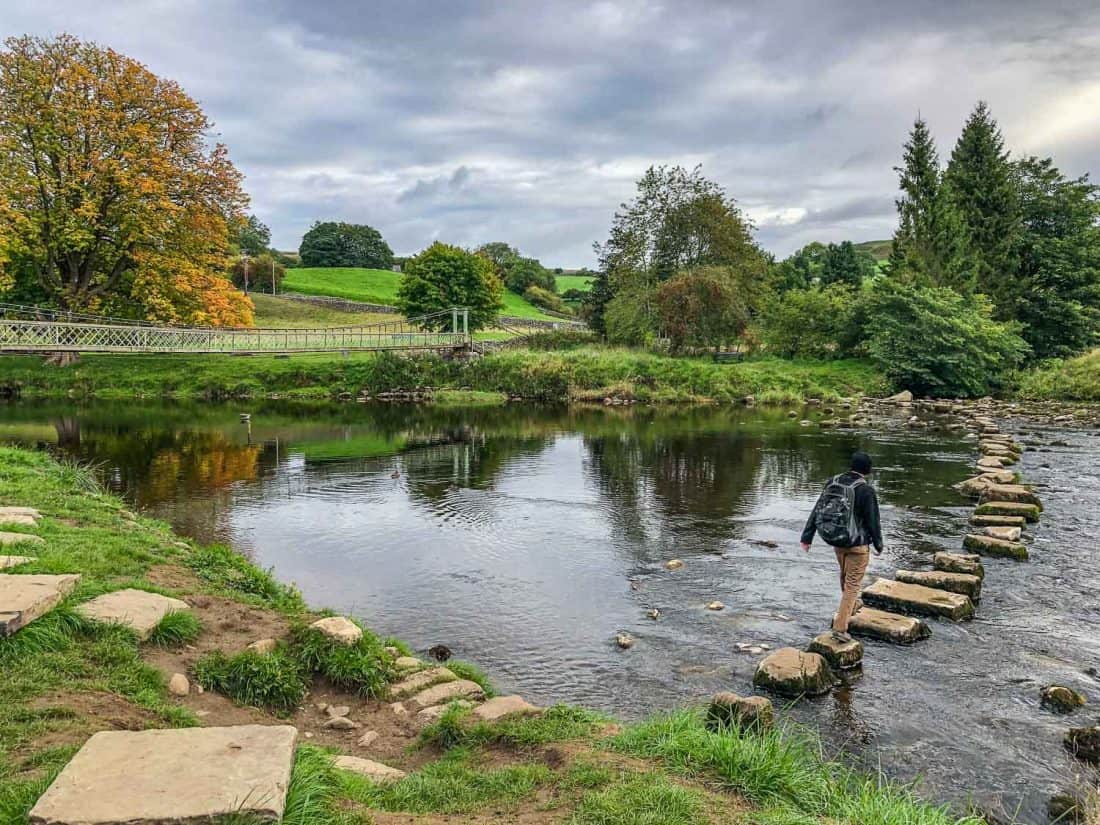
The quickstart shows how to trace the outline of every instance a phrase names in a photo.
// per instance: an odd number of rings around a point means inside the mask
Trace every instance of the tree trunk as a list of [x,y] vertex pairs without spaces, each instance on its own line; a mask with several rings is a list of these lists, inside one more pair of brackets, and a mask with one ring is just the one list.
[[47,355],[45,363],[61,367],[66,367],[78,363],[79,359],[79,353],[65,351],[51,353]]

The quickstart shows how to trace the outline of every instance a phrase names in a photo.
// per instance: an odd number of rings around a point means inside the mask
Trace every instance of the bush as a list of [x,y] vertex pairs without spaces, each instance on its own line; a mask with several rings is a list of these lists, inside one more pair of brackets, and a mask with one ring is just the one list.
[[991,303],[982,296],[963,296],[949,288],[919,287],[884,281],[869,298],[868,309],[874,319],[869,338],[869,353],[892,382],[919,395],[971,397],[985,395],[1002,385],[1008,373],[1021,363],[1029,348],[1018,333],[1018,325],[993,321]]
[[828,359],[848,357],[856,353],[860,344],[860,317],[864,309],[862,294],[844,285],[837,284],[832,286],[789,290],[781,294],[773,294],[764,303],[759,322],[759,336],[768,353],[789,358]]
[[341,222],[316,222],[303,237],[299,250],[300,264],[305,267],[358,267],[382,269],[390,269],[393,262],[393,252],[378,231],[372,227]]
[[505,285],[509,290],[518,294],[524,294],[530,287],[536,287],[552,294],[556,291],[556,281],[553,273],[541,265],[537,259],[520,257],[508,263],[503,269],[502,275]]
[[748,321],[748,311],[746,305],[736,293],[732,279],[727,277],[719,267],[709,267],[681,274],[662,284],[657,291],[656,297],[662,333],[669,339],[672,351],[676,352],[686,347],[719,347],[737,340],[744,331]]
[[[250,291],[265,292],[275,292],[281,284],[285,275],[286,268],[282,263],[276,260],[274,256],[265,253],[248,259],[247,265],[248,285]],[[245,285],[245,266],[244,261],[238,259],[230,269],[230,278],[234,285],[243,289]]]
[[542,287],[535,285],[530,285],[522,294],[525,299],[536,306],[558,313],[569,314],[571,311],[564,303],[560,296]]
[[364,629],[362,638],[353,645],[343,644],[308,626],[300,625],[292,629],[292,648],[299,663],[309,672],[322,674],[335,686],[367,696],[378,697],[384,693],[387,685],[394,674],[392,658],[385,650],[382,642],[369,631]]
[[264,654],[249,649],[231,657],[218,650],[202,656],[195,664],[193,670],[196,681],[205,689],[214,690],[233,699],[240,704],[267,708],[280,713],[290,713],[297,707],[305,696],[308,685],[306,675],[298,662],[281,649]]
[[[397,305],[406,318],[448,311],[455,306],[469,309],[469,329],[474,332],[493,322],[503,307],[503,287],[488,258],[452,246],[436,242],[405,264],[397,296]],[[449,330],[452,319],[449,313],[425,325],[430,329]]]

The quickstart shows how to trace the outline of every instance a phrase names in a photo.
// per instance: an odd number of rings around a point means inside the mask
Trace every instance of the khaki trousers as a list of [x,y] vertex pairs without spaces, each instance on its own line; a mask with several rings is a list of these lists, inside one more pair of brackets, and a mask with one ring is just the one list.
[[842,596],[838,611],[833,620],[833,629],[839,632],[847,632],[850,618],[853,615],[869,560],[869,549],[866,545],[847,548],[834,548],[839,567]]

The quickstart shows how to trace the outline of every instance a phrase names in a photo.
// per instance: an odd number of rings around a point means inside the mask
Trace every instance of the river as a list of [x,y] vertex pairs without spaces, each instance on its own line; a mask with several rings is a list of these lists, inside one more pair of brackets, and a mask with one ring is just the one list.
[[[438,643],[483,666],[498,687],[540,703],[564,701],[592,706],[629,719],[727,690],[749,692],[757,657],[737,650],[743,643],[802,646],[827,626],[837,600],[837,574],[830,550],[817,544],[809,556],[798,551],[800,527],[826,476],[841,470],[855,447],[873,455],[889,549],[871,561],[869,575],[890,576],[897,568],[928,569],[935,550],[959,550],[970,508],[949,486],[970,475],[977,452],[974,438],[946,428],[908,429],[901,417],[853,431],[804,426],[781,410],[511,407],[475,409],[373,405],[313,406],[252,402],[221,406],[115,403],[0,406],[0,440],[48,447],[95,465],[105,482],[139,508],[200,541],[226,541],[302,589],[309,603],[355,614],[381,634],[400,636],[422,651]],[[977,620],[960,625],[933,620],[933,638],[908,649],[868,642],[863,679],[822,699],[799,702],[789,713],[820,732],[827,747],[902,780],[922,779],[922,794],[962,805],[968,798],[1027,822],[1045,822],[1046,799],[1088,773],[1062,750],[1061,737],[1071,722],[1039,708],[1038,689],[1051,681],[1070,685],[1100,702],[1095,666],[1100,665],[1100,611],[1096,537],[1100,532],[1100,433],[1009,422],[1004,427],[1030,445],[1020,467],[1027,481],[1038,485],[1048,509],[1030,538],[1031,563],[990,560]],[[617,632],[629,632],[637,644],[624,652],[613,643]],[[663,562],[682,559],[685,567],[670,573]],[[1087,708],[1071,724],[1096,715]],[[716,598],[725,610],[705,609]]]

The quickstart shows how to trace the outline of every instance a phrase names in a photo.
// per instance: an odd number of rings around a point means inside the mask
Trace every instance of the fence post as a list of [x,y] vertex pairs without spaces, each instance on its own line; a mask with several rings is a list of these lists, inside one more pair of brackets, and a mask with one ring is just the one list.
[[457,335],[458,331],[458,310],[455,306],[452,309],[452,333]]
[[467,339],[469,335],[468,330],[468,308],[463,308],[463,334]]

